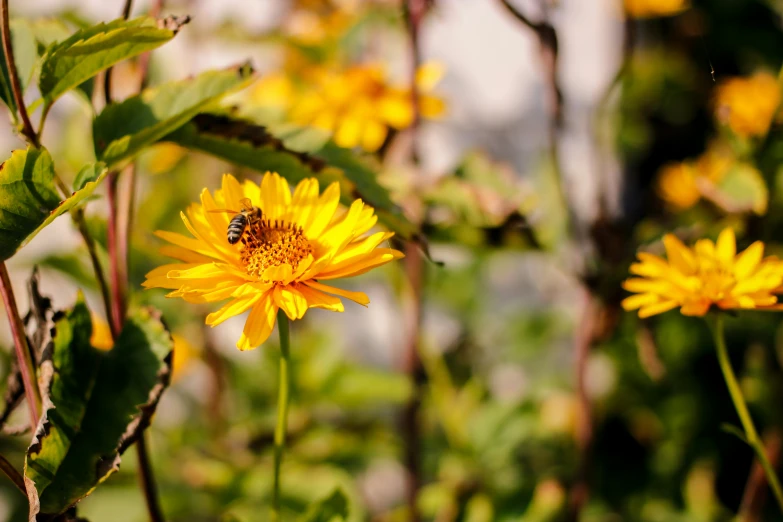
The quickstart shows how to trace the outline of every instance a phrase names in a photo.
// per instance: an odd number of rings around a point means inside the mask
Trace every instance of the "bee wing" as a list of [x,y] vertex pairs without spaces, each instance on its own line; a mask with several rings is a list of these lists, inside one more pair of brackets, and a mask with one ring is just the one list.
[[213,213],[231,213],[236,214],[240,213],[239,211],[228,209],[215,209],[213,210],[209,210],[206,212]]
[[247,198],[243,198],[239,200],[243,211],[247,211],[252,210],[253,206],[251,199]]

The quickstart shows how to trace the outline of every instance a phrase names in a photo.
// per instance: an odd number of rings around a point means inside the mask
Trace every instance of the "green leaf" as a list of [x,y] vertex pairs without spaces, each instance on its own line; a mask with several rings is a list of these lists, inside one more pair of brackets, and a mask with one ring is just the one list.
[[53,516],[63,512],[90,493],[120,467],[120,456],[137,438],[148,425],[161,395],[168,383],[173,342],[169,333],[155,312],[145,309],[133,313],[128,319],[113,349],[105,352],[96,349],[89,344],[92,331],[91,315],[80,294],[73,309],[55,317],[51,359],[42,363],[41,374],[46,393],[44,399],[45,410],[25,459],[25,478],[31,503],[31,521],[37,513]]
[[319,394],[325,401],[345,407],[363,407],[377,405],[381,403],[402,404],[408,401],[412,393],[412,386],[409,378],[405,375],[373,369],[350,365],[345,365],[339,369],[331,380],[320,390]]
[[269,132],[281,142],[284,147],[295,152],[306,153],[314,153],[320,150],[329,142],[330,136],[330,132],[320,129],[312,127],[305,127],[298,125],[289,123],[269,125]]
[[148,89],[139,95],[128,99],[121,103],[110,105],[101,112],[93,122],[93,133],[96,155],[101,160],[112,166],[135,155],[145,147],[157,141],[186,123],[207,107],[214,104],[223,96],[247,85],[252,72],[246,65],[218,71],[210,71],[193,78],[182,81],[168,83],[153,89]]
[[92,174],[98,173],[94,179],[86,180],[83,186],[69,197],[61,202],[54,211],[50,213],[38,227],[32,232],[28,236],[23,242],[21,246],[25,245],[36,235],[58,217],[76,208],[83,203],[87,202],[93,194],[97,187],[107,175],[109,170],[101,163],[87,165],[80,172],[88,171]]
[[29,235],[22,243],[20,247],[25,245],[42,230],[60,216],[74,209],[90,200],[95,189],[109,172],[104,168],[100,175],[93,181],[89,181],[79,190],[75,192],[69,197],[61,202],[57,208],[47,216],[45,220],[33,231]]
[[753,212],[759,215],[765,214],[768,206],[769,192],[762,174],[751,164],[740,163],[732,166],[714,186],[706,186],[702,188],[706,197],[725,211],[736,213]]
[[107,169],[105,164],[101,162],[91,163],[86,165],[78,172],[73,184],[75,190],[83,189],[89,182],[98,182],[105,173]]
[[727,433],[735,436],[747,444],[750,445],[750,444],[743,430],[736,426],[727,423],[723,423],[720,427],[721,430]]
[[30,21],[37,43],[38,41],[39,56],[43,56],[46,52],[47,48],[59,41],[63,41],[71,36],[73,28],[66,23],[62,18],[40,18]]
[[322,131],[287,125],[271,129],[245,120],[224,115],[210,114],[199,114],[190,122],[162,139],[193,150],[198,150],[244,167],[248,167],[260,172],[276,171],[294,185],[308,176],[316,176],[322,181],[343,178],[355,187],[355,194],[344,194],[344,202],[349,203],[351,198],[360,197],[375,208],[381,222],[404,238],[411,238],[417,233],[416,227],[406,219],[400,210],[392,201],[387,189],[377,182],[377,173],[366,163],[348,150],[338,147],[328,140],[325,144]]
[[347,520],[349,512],[348,505],[348,500],[344,492],[338,488],[327,497],[313,505],[309,508],[306,514],[299,518],[299,522],[333,522],[336,520]]
[[57,253],[33,260],[31,264],[42,268],[46,268],[57,271],[64,276],[75,282],[75,284],[82,288],[92,290],[97,288],[95,274],[91,266],[87,260],[87,251],[82,252]]
[[121,19],[77,31],[67,39],[51,46],[44,55],[39,80],[39,87],[46,109],[61,95],[74,88],[106,69],[121,61],[155,49],[172,38],[175,33],[171,30],[157,28],[155,20],[148,17],[141,17],[136,19],[127,21]]
[[8,259],[26,241],[60,204],[60,200],[54,185],[54,169],[51,156],[45,149],[28,148],[27,150],[16,150],[2,166],[0,173],[0,260]]
[[58,217],[87,201],[108,172],[102,163],[86,165],[76,178],[81,184],[78,190],[62,202],[55,188],[55,174],[51,156],[46,149],[31,148],[14,151],[9,159],[0,168],[0,260],[6,260]]
[[[36,37],[32,27],[26,20],[12,20],[10,25],[14,55],[17,70],[23,93],[33,74],[38,57]],[[0,63],[0,98],[13,113],[14,118],[16,118],[17,106],[12,92],[10,76],[6,60],[2,59]]]
[[350,150],[339,147],[332,142],[329,142],[315,154],[322,159],[329,165],[340,168],[348,179],[355,185],[357,191],[365,201],[376,208],[389,210],[395,207],[391,199],[387,190],[378,183],[375,171],[364,161],[357,157],[355,153]]
[[268,132],[266,128],[241,120],[209,114],[201,114],[163,139],[193,150],[198,150],[262,172],[271,171],[281,173],[290,183],[295,184],[323,168],[324,164],[311,158],[305,153],[298,153],[285,149],[281,141]]

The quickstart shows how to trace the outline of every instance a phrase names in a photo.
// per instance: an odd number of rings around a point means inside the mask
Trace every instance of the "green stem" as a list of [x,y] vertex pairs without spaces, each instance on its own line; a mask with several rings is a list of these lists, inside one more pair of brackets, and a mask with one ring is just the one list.
[[273,496],[273,506],[272,521],[280,521],[280,471],[285,445],[289,397],[290,374],[289,363],[290,340],[289,331],[289,322],[285,313],[279,309],[277,319],[280,341],[279,383],[277,421],[274,434],[274,473]]
[[747,442],[753,449],[763,469],[770,487],[774,494],[781,511],[783,511],[783,490],[774,469],[767,456],[752,419],[738,382],[731,365],[729,358],[724,335],[724,318],[719,313],[710,324],[715,342],[719,363],[731,397],[742,424]]

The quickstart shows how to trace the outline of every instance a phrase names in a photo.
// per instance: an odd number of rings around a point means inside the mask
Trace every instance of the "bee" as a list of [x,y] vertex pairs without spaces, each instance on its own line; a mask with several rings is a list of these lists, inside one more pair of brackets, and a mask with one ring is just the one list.
[[229,244],[233,245],[239,242],[243,235],[247,227],[261,221],[262,217],[262,210],[258,207],[254,206],[249,198],[244,198],[240,200],[241,210],[237,211],[228,209],[213,210],[209,212],[219,212],[236,213],[230,221],[227,228],[227,239]]

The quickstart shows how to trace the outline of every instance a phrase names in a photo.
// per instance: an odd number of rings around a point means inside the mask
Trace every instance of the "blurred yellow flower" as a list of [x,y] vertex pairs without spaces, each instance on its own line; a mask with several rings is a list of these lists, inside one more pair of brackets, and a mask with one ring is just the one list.
[[172,364],[172,379],[176,381],[184,375],[191,366],[194,360],[198,358],[198,352],[194,346],[183,336],[177,333],[173,333],[172,338],[174,345],[174,354]]
[[[318,179],[308,178],[298,183],[292,196],[288,182],[276,173],[266,173],[260,186],[250,181],[241,184],[230,174],[223,175],[222,188],[211,193],[205,188],[201,194],[201,204],[193,204],[181,216],[192,237],[159,230],[157,235],[172,244],[162,248],[161,252],[181,262],[162,266],[148,273],[144,286],[148,288],[166,288],[174,290],[166,297],[180,297],[189,302],[202,303],[230,300],[225,306],[207,316],[206,324],[215,326],[232,317],[251,310],[237,345],[240,350],[254,349],[266,340],[273,329],[278,309],[282,309],[291,320],[301,319],[310,307],[342,312],[343,304],[337,296],[345,297],[363,305],[370,303],[366,294],[328,286],[322,281],[359,275],[403,256],[398,250],[377,247],[392,236],[391,232],[366,233],[378,222],[373,208],[356,199],[348,210],[340,207],[340,186],[333,182],[320,196]],[[243,229],[241,241],[230,245],[226,236],[232,214],[221,213],[220,209],[239,209],[243,199],[248,199],[263,212],[263,218]]]
[[[340,146],[348,148],[359,146],[369,152],[375,152],[384,142],[390,129],[403,129],[410,126],[414,119],[411,89],[388,86],[384,68],[379,65],[362,65],[349,68],[343,71],[321,69],[314,74],[310,88],[300,95],[292,107],[290,115],[293,121],[333,132],[335,142]],[[421,115],[426,118],[436,118],[443,114],[445,105],[442,99],[429,94],[443,74],[442,66],[430,63],[423,65],[417,73],[416,83],[419,89],[419,106]]]
[[721,181],[730,167],[735,164],[736,160],[728,146],[721,142],[715,142],[695,161],[688,161],[664,165],[658,175],[657,191],[661,199],[676,210],[684,210],[694,206],[703,196],[714,193],[714,186]]
[[626,13],[630,16],[636,18],[644,18],[659,17],[675,15],[683,11],[689,7],[689,2],[686,0],[624,0],[624,5]]
[[679,210],[683,210],[691,207],[697,203],[701,198],[701,193],[696,180],[697,174],[695,167],[691,164],[686,162],[666,164],[659,173],[658,178],[657,190],[663,201]]
[[[194,359],[198,357],[198,352],[186,338],[176,333],[171,335],[174,343],[174,354],[172,364],[172,378],[175,380],[182,376],[191,365]],[[92,314],[92,326],[93,330],[90,340],[90,344],[95,348],[103,351],[107,351],[113,349],[114,343],[108,323],[96,314]]]
[[161,142],[151,147],[149,151],[150,155],[148,160],[147,167],[150,174],[162,174],[171,171],[186,155],[187,149],[171,142]]
[[700,239],[692,249],[685,246],[675,235],[666,234],[663,239],[668,260],[652,254],[643,252],[636,253],[640,262],[631,265],[630,272],[640,277],[626,279],[623,284],[623,289],[636,294],[623,300],[622,307],[627,311],[639,309],[638,316],[644,318],[679,307],[682,315],[703,316],[713,305],[723,309],[778,309],[776,292],[783,282],[783,262],[774,257],[763,258],[764,244],[758,240],[740,254],[736,254],[736,242],[733,230],[727,227],[720,234],[716,244],[708,239]]
[[250,97],[253,103],[262,107],[278,107],[287,110],[293,102],[296,94],[294,82],[291,80],[289,75],[283,72],[275,72],[263,76],[256,82],[250,91]]
[[356,19],[350,10],[336,10],[326,13],[320,13],[310,10],[300,9],[293,12],[286,21],[284,31],[299,43],[312,46],[334,41],[342,36]]
[[92,334],[90,339],[90,343],[94,348],[105,351],[113,349],[114,343],[109,324],[102,318],[96,314],[92,314]]
[[696,160],[695,167],[697,176],[708,180],[714,183],[719,182],[724,176],[730,167],[736,164],[737,160],[730,147],[726,142],[720,141],[713,141],[702,155]]
[[767,133],[780,104],[781,98],[781,87],[777,80],[772,74],[765,72],[760,72],[748,77],[736,77],[724,81],[718,86],[715,103],[717,120],[728,126],[736,135],[744,138],[755,136],[762,136]]

